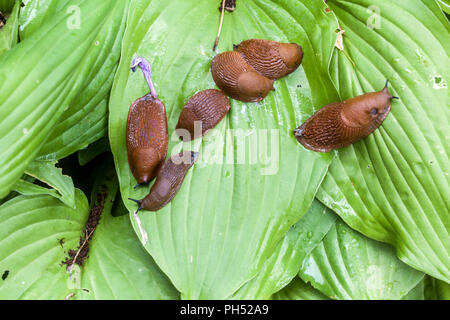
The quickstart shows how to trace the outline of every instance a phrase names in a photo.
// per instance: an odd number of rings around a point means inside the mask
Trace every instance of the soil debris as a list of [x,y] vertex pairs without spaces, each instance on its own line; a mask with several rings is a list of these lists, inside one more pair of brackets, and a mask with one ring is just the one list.
[[81,267],[88,256],[89,250],[89,242],[99,222],[104,206],[105,199],[107,194],[106,190],[101,193],[97,194],[97,198],[96,205],[91,208],[89,216],[82,236],[80,237],[79,246],[76,250],[72,249],[68,251],[68,257],[62,263],[67,265],[67,270],[71,271],[73,266],[76,262]]
[[65,238],[60,238],[62,239],[57,239],[60,246],[63,248],[65,240]]
[[[228,12],[233,12],[236,8],[236,0],[225,0],[225,10]],[[222,3],[224,2],[221,2],[219,9],[219,11],[222,11]]]
[[5,270],[2,276],[2,280],[6,280],[6,279],[8,276],[10,271],[9,270]]

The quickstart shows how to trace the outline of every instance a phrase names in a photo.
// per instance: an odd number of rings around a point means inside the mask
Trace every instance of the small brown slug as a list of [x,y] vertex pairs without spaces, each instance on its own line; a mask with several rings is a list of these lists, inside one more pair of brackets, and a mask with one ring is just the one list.
[[389,82],[387,81],[385,86],[381,91],[368,93],[340,102],[335,102],[327,105],[319,110],[299,127],[293,132],[299,143],[308,149],[319,152],[328,152],[332,150],[348,146],[366,137],[379,127],[390,111],[392,98],[399,99],[390,94],[387,87]]
[[155,182],[147,196],[140,200],[128,198],[137,203],[139,207],[136,213],[142,209],[150,211],[158,211],[170,202],[175,196],[179,190],[188,171],[198,158],[198,152],[184,151],[173,156],[167,160],[158,172]]
[[154,179],[166,156],[168,141],[168,130],[165,106],[157,97],[156,91],[151,80],[151,67],[147,60],[143,58],[135,58],[132,63],[131,67],[134,72],[138,65],[142,70],[146,79],[150,89],[149,93],[133,102],[129,110],[126,131],[126,140],[128,159],[130,170],[137,181],[138,185],[147,184]]
[[273,89],[273,80],[266,78],[257,72],[245,61],[240,53],[236,51],[228,51],[217,55],[212,59],[211,70],[212,76],[218,87],[222,90],[230,97],[237,100],[245,102],[258,102],[265,98],[269,92],[269,91]]
[[[192,96],[185,105],[182,110],[176,128],[177,134],[185,141],[189,141],[201,137],[209,130],[213,128],[223,119],[230,109],[229,101],[226,95],[222,91],[214,89],[207,89],[199,92]],[[184,135],[181,129],[187,130],[189,134]]]
[[282,43],[270,40],[260,39],[250,39],[242,42],[238,45],[234,46],[235,51],[240,52],[247,63],[251,66],[258,72],[267,78],[275,80],[285,76],[295,71],[301,63],[303,58],[303,52],[302,47],[295,43]]

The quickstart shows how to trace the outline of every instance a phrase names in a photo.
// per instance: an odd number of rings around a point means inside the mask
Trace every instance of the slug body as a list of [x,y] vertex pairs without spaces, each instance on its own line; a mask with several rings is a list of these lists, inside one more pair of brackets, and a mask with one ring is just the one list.
[[275,41],[260,39],[250,39],[240,43],[239,45],[235,46],[235,51],[240,52],[246,62],[262,75],[270,79],[275,80],[285,76],[295,71],[301,63],[303,58],[303,54],[302,47],[294,43],[280,43]]
[[335,102],[327,105],[319,110],[298,128],[293,132],[299,143],[308,149],[319,152],[328,152],[332,150],[348,146],[366,137],[379,127],[390,111],[391,105],[391,101],[394,97],[389,93],[386,82],[385,88],[378,92],[373,92],[340,102]]
[[133,175],[139,184],[145,184],[150,182],[156,175],[157,171],[162,164],[166,155],[168,144],[168,131],[166,113],[164,104],[158,99],[154,99],[150,93],[137,100],[131,105],[128,116],[126,135],[126,140],[129,166]]
[[235,51],[228,51],[217,55],[212,59],[211,70],[212,76],[217,86],[229,96],[234,99],[245,102],[258,102],[265,98],[269,92],[269,91],[273,89],[273,80],[267,78],[257,72],[247,63],[239,52]]
[[[176,129],[178,134],[183,138],[183,141],[187,141],[201,137],[209,130],[213,128],[223,119],[230,109],[230,105],[227,97],[222,91],[214,89],[207,89],[199,92],[190,98],[184,107],[180,115]],[[189,135],[183,135],[181,130],[178,129],[184,129],[188,131]],[[198,129],[194,126],[198,125]]]
[[166,112],[164,104],[157,97],[156,91],[151,80],[151,65],[143,58],[140,57],[133,59],[131,68],[134,72],[138,65],[142,70],[150,90],[149,93],[133,102],[129,110],[126,131],[126,142],[129,166],[132,173],[139,185],[149,183],[156,175],[166,156],[168,144],[168,132]]
[[155,181],[148,195],[141,200],[133,200],[139,204],[139,209],[145,209],[149,211],[155,211],[159,210],[169,203],[175,196],[179,190],[188,171],[199,157],[197,152],[186,151],[175,155],[166,161],[159,171]]

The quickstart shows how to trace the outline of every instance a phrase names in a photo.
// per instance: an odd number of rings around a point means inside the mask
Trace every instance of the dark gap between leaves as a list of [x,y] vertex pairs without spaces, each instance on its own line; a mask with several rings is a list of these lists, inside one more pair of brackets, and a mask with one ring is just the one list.
[[7,20],[5,15],[2,14],[2,12],[0,12],[0,31],[4,25],[5,25]]
[[71,155],[58,161],[58,167],[62,168],[63,174],[71,177],[73,181],[75,187],[82,190],[86,194],[91,194],[93,187],[97,171],[100,165],[104,162],[107,157],[112,157],[112,154],[110,152],[106,152],[93,159],[82,167],[79,165],[77,152]]

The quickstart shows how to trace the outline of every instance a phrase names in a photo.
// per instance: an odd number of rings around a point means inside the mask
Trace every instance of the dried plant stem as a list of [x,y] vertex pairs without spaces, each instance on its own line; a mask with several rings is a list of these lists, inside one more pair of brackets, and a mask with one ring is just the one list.
[[219,40],[223,23],[225,8],[225,0],[223,0],[222,3],[222,8],[220,22],[218,31],[215,42],[213,47],[213,51],[215,51],[217,47]]

